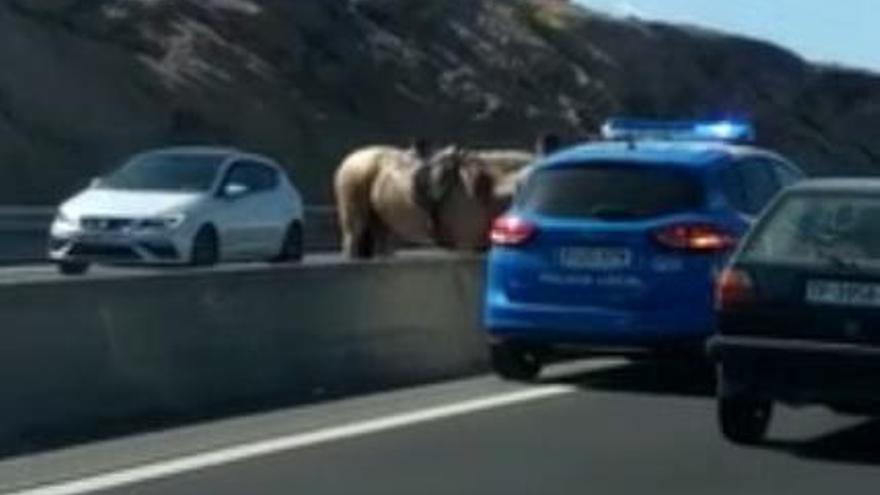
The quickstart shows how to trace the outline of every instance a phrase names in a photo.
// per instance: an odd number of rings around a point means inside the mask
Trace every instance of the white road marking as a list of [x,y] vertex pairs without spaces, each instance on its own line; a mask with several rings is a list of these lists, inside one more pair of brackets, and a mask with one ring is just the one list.
[[556,397],[574,392],[576,387],[561,385],[548,385],[413,411],[273,439],[234,446],[213,451],[175,458],[84,478],[57,483],[9,493],[8,495],[81,495],[140,483],[284,452],[405,427],[512,405]]

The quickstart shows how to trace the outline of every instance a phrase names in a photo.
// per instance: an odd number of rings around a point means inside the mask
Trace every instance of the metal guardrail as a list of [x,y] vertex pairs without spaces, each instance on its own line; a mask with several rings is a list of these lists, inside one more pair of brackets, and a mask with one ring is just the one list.
[[334,251],[339,249],[341,244],[338,225],[336,209],[334,206],[324,205],[317,205],[313,206],[306,206],[305,211],[306,218],[305,235],[305,243],[306,251],[311,252],[321,252]]
[[46,207],[0,207],[0,233],[17,232],[31,232],[36,230],[43,231],[47,230],[48,226],[52,219],[55,209]]
[[[45,260],[45,249],[48,230],[55,213],[55,207],[37,206],[0,206],[0,263],[5,265],[37,262]],[[305,245],[308,252],[324,252],[339,249],[339,240],[335,207],[331,205],[314,205],[305,207],[306,219]]]

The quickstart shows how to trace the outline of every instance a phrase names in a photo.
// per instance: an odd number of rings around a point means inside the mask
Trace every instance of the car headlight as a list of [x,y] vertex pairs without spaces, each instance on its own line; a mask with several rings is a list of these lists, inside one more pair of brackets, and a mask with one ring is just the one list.
[[143,219],[138,221],[133,225],[136,230],[159,231],[164,231],[173,230],[179,227],[185,220],[185,215],[170,215],[172,216],[167,216]]
[[70,227],[75,227],[78,225],[78,221],[76,219],[62,211],[59,210],[56,215],[54,221],[55,224]]

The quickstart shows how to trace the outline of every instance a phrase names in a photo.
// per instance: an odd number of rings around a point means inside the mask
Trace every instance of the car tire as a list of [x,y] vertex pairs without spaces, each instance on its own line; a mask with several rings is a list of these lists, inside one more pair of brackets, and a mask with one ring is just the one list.
[[721,431],[726,439],[736,444],[747,445],[754,445],[760,443],[766,434],[771,420],[773,407],[771,401],[758,399],[742,396],[736,397],[721,397],[718,402],[718,418]]
[[492,367],[498,376],[506,380],[521,382],[532,382],[538,378],[542,368],[542,363],[537,353],[521,346],[509,343],[500,343],[490,345],[490,359]]
[[218,264],[220,248],[219,241],[215,228],[208,226],[203,226],[198,231],[193,239],[190,257],[190,264],[193,266],[212,266]]
[[82,262],[58,262],[58,268],[59,272],[64,275],[73,276],[84,275],[89,270],[90,266],[88,263]]
[[272,261],[275,262],[301,262],[304,256],[304,234],[302,224],[297,221],[291,223],[287,230],[279,253]]

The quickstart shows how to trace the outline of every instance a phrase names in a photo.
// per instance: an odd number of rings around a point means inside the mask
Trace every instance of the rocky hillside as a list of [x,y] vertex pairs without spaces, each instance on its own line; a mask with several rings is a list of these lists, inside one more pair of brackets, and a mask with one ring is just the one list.
[[770,45],[693,28],[612,19],[559,0],[4,0],[0,5],[0,167],[0,204],[53,202],[132,151],[159,145],[192,142],[230,144],[270,153],[287,163],[313,202],[329,199],[329,178],[340,157],[352,147],[369,142],[404,142],[414,134],[478,145],[529,146],[539,130],[555,129],[575,139],[590,135],[608,115],[698,116],[725,111],[755,118],[763,142],[789,154],[814,173],[871,173],[880,161],[880,79],[874,75],[811,65],[790,53]]

